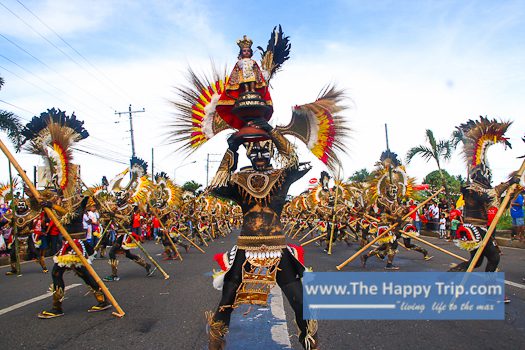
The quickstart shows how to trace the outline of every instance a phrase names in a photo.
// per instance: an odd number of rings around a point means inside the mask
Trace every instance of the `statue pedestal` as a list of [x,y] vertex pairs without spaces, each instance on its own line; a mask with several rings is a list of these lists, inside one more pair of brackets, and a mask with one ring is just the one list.
[[247,125],[250,121],[262,118],[266,120],[270,119],[273,110],[272,107],[267,105],[258,92],[249,91],[240,94],[233,107],[232,112],[237,118],[243,121],[244,125],[234,136],[240,138],[248,142],[261,141],[269,138],[269,135],[262,129]]

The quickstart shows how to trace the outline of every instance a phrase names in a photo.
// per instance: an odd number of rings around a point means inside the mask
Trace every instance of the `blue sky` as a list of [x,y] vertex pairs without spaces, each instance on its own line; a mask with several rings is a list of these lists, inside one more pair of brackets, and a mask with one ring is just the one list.
[[[17,107],[0,103],[0,108],[14,111],[25,120],[53,106],[76,114],[85,121],[92,137],[85,141],[90,149],[123,160],[130,153],[127,119],[118,122],[115,110],[124,111],[131,102],[134,109],[144,107],[147,111],[135,119],[136,142],[139,155],[150,162],[151,148],[155,148],[156,170],[164,170],[172,175],[176,166],[195,160],[197,164],[177,170],[178,182],[195,177],[198,182],[204,182],[203,172],[205,155],[225,147],[224,136],[219,136],[190,159],[184,160],[163,142],[166,123],[173,112],[167,100],[174,98],[173,87],[184,83],[184,71],[189,64],[198,71],[208,72],[210,57],[220,66],[232,67],[236,56],[235,40],[246,33],[258,45],[265,46],[273,26],[280,24],[292,41],[292,57],[274,80],[272,95],[276,109],[272,123],[286,123],[291,106],[312,101],[325,84],[333,82],[346,89],[351,99],[348,117],[354,130],[344,170],[345,177],[364,166],[370,170],[384,147],[383,125],[388,122],[392,149],[403,156],[410,147],[424,142],[424,129],[431,128],[439,139],[447,137],[454,127],[470,118],[485,115],[516,121],[509,131],[515,147],[509,152],[496,145],[489,153],[497,182],[520,164],[514,157],[525,153],[521,138],[525,130],[523,98],[525,91],[525,1],[266,1],[262,2],[212,1],[56,1],[0,0],[0,48],[0,75],[7,81],[0,94],[0,99]],[[121,171],[122,165],[75,153],[88,182],[95,183],[104,175],[110,177]],[[95,66],[95,70],[28,12],[21,3],[33,12]],[[408,168],[409,174],[420,179],[435,167],[416,160]],[[464,167],[458,152],[451,163],[444,165],[454,174],[464,174]],[[31,25],[41,34],[80,63],[81,67],[35,33],[9,10]],[[6,38],[14,42],[45,63],[46,67],[14,46]],[[37,161],[33,156],[21,155],[20,160],[31,165]],[[323,167],[314,161],[315,167],[311,175],[316,177]],[[0,182],[7,179],[6,173],[0,168]],[[303,159],[312,158],[300,148]],[[306,184],[299,183],[293,191]]]

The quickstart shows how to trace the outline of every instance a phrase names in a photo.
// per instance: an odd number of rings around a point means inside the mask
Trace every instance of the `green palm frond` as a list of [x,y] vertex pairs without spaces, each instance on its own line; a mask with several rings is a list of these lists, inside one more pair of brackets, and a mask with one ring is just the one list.
[[22,141],[22,137],[21,132],[23,127],[19,120],[17,116],[11,112],[0,110],[0,130],[6,132],[7,135],[10,141],[14,144],[16,151],[19,151],[21,146]]
[[423,145],[419,145],[410,149],[407,154],[406,159],[407,164],[411,162],[412,159],[416,156],[420,156],[428,162],[429,160],[434,159],[434,154],[432,149],[428,147]]

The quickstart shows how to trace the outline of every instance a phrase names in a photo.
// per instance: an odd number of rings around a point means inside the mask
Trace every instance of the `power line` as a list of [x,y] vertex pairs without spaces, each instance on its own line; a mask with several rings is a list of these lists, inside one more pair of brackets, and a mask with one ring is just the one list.
[[50,66],[38,58],[22,47],[15,42],[8,38],[4,35],[0,33],[0,36],[4,38],[7,41],[25,53],[50,70],[56,74],[58,74],[61,78],[80,89],[81,90],[88,95],[92,97],[104,105],[108,108],[109,108],[113,110],[115,109],[108,104],[107,104],[96,96],[89,92],[79,85],[75,83]]
[[[43,25],[49,30],[53,33],[65,44],[79,56],[111,84],[119,89],[121,88],[95,66],[83,55],[58,34],[55,30],[48,25],[34,13],[25,5],[21,1],[17,0],[18,3],[22,6],[30,13]],[[115,92],[120,93],[124,97],[128,99],[133,100],[127,93],[117,90],[112,87]]]
[[[87,108],[96,114],[98,114],[98,112],[87,104],[71,95],[70,94],[40,77],[36,74],[25,68],[9,58],[1,54],[0,53],[0,57],[1,57],[15,65],[30,75],[34,77],[40,81],[46,85],[44,86],[50,86],[71,99]],[[67,102],[59,97],[47,91],[41,87],[25,79],[11,71],[6,68],[0,66],[2,68],[14,75],[20,79],[38,88],[42,91],[60,100],[65,103]],[[105,120],[100,117],[100,121]]]
[[[0,103],[1,102],[5,104],[9,105],[20,110],[27,112],[33,115],[35,115],[36,114],[23,108],[10,103],[0,99]],[[25,117],[19,117],[27,121],[30,121],[30,119]]]
[[128,165],[128,163],[105,156],[99,154],[93,153],[89,151],[83,150],[76,147],[72,147],[73,150],[78,151],[82,153],[88,154],[96,157],[110,161],[121,164]]

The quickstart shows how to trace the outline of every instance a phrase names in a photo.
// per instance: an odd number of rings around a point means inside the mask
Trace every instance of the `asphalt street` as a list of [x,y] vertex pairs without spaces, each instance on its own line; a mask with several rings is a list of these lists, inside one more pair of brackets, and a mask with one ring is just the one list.
[[[45,295],[51,282],[51,275],[41,273],[38,264],[31,262],[22,264],[23,276],[17,277],[4,275],[6,268],[0,268],[0,344],[6,349],[206,349],[207,339],[204,312],[216,308],[221,294],[211,285],[211,270],[219,268],[212,259],[214,254],[228,250],[235,242],[237,232],[231,236],[211,242],[204,255],[193,248],[183,255],[184,261],[163,261],[160,255],[163,247],[152,242],[145,243],[146,249],[156,258],[171,277],[165,281],[160,273],[148,278],[143,268],[121,256],[119,267],[120,281],[106,284],[127,315],[120,319],[111,316],[111,312],[88,313],[86,309],[95,304],[95,300],[81,280],[72,273],[65,274],[66,285],[70,287],[63,305],[66,316],[48,320],[37,319],[37,313],[51,306],[51,296]],[[322,349],[521,349],[525,343],[525,284],[521,281],[525,274],[525,250],[504,247],[501,265],[508,281],[515,285],[506,285],[506,292],[512,301],[506,307],[505,321],[320,321],[319,332]],[[270,307],[239,308],[235,311],[232,319],[227,349],[299,349],[292,312],[285,298],[276,287],[272,293]],[[357,243],[349,247],[343,243],[337,243],[330,257],[314,244],[306,246],[306,264],[316,271],[337,271],[335,266],[357,251]],[[429,261],[423,261],[421,254],[401,248],[395,262],[404,271],[446,271],[454,259],[438,251],[431,251],[434,258]],[[384,272],[384,262],[374,258],[368,261],[366,272]],[[93,266],[102,278],[111,272],[106,260],[96,260]],[[432,238],[426,239],[467,258],[467,253],[458,250],[449,242]],[[348,265],[343,271],[364,271],[358,260]],[[48,259],[48,267],[53,263]]]

